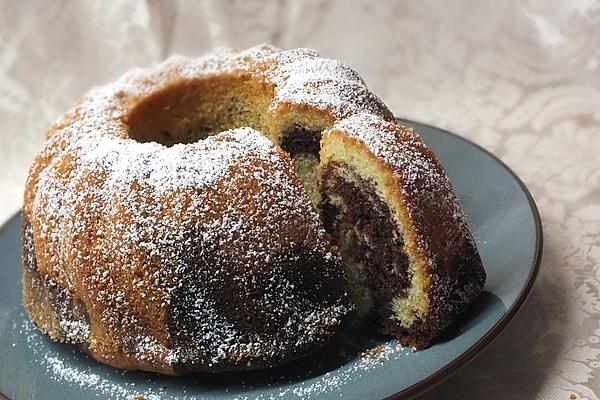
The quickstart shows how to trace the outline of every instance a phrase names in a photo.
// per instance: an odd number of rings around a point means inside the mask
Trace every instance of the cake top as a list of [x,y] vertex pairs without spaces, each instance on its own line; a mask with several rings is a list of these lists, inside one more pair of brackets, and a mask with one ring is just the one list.
[[259,79],[274,87],[275,94],[269,107],[269,111],[274,111],[284,104],[307,106],[331,113],[336,120],[361,112],[367,112],[378,116],[386,120],[393,120],[393,115],[378,97],[370,91],[360,76],[348,66],[340,61],[320,57],[316,51],[308,49],[281,50],[269,45],[261,45],[242,51],[223,48],[199,58],[173,56],[154,68],[131,70],[114,83],[91,90],[79,106],[78,116],[86,119],[85,124],[86,128],[107,132],[124,137],[126,126],[106,123],[118,117],[123,117],[126,110],[136,99],[140,99],[182,80],[191,80],[226,75],[251,75],[253,79]]

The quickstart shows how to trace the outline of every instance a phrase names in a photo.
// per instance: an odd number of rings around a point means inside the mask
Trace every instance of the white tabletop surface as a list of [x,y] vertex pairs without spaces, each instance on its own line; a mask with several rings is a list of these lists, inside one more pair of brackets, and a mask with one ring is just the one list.
[[248,47],[265,41],[284,48],[313,47],[326,57],[339,59],[354,67],[396,115],[440,126],[475,141],[504,160],[526,183],[540,208],[545,230],[545,251],[538,279],[526,305],[506,331],[477,359],[421,399],[597,399],[600,394],[600,2],[592,0],[508,1],[277,1],[54,1],[24,2],[0,0],[0,224],[20,209],[24,182],[30,162],[41,145],[45,129],[91,87],[113,80],[133,66],[151,66],[171,54],[199,55],[217,46]]

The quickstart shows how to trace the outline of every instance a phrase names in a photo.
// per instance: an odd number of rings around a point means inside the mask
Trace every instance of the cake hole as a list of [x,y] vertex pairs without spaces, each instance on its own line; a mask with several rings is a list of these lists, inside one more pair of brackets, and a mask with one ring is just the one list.
[[392,311],[390,306],[392,299],[405,295],[410,285],[409,261],[404,249],[403,238],[396,225],[390,208],[378,195],[374,186],[347,166],[333,162],[325,166],[323,171],[322,198],[321,206],[324,225],[342,254],[347,271],[351,296],[357,305],[360,316],[372,315],[380,321],[390,318]]
[[[184,80],[148,95],[131,109],[124,119],[130,138],[140,142],[155,142],[169,147],[178,144],[194,143],[226,130],[242,127],[250,127],[264,133],[271,139],[277,137],[281,148],[291,155],[296,170],[313,205],[317,207],[320,201],[318,170],[321,133],[324,129],[304,126],[294,122],[281,132],[269,109],[274,93],[274,88],[250,77],[225,75],[202,79]],[[322,124],[327,125],[327,121],[321,120],[316,125]]]
[[140,142],[154,142],[169,146],[180,143],[193,143],[225,130],[241,127],[251,127],[259,130],[263,129],[262,116],[266,113],[270,97],[268,89],[259,83],[242,76],[222,76],[203,79],[185,80],[146,96],[143,101],[133,107],[124,120],[129,128],[129,137]]

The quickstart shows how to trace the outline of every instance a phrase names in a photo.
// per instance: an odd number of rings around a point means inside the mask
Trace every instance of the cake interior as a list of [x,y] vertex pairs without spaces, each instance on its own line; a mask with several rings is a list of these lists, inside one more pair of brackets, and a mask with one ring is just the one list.
[[319,155],[321,134],[321,130],[317,129],[310,129],[298,124],[293,124],[284,131],[280,136],[280,147],[289,154],[292,158],[295,169],[301,179],[306,190],[313,205],[317,206],[321,199],[319,187],[318,171],[318,167],[320,159]]
[[331,162],[324,166],[322,173],[322,213],[325,229],[329,232],[342,255],[346,268],[351,296],[358,308],[358,317],[375,319],[376,323],[394,318],[392,304],[393,299],[406,296],[407,289],[410,287],[409,260],[404,250],[403,236],[398,228],[388,204],[382,200],[374,185],[362,177],[350,167],[341,163]]
[[261,131],[288,153],[313,205],[319,209],[326,230],[341,253],[351,295],[357,307],[357,320],[367,319],[386,326],[392,320],[412,322],[396,311],[393,303],[408,296],[412,277],[409,258],[405,250],[403,235],[388,204],[373,182],[361,176],[355,167],[342,162],[322,162],[320,155],[321,133],[332,126],[332,122],[321,116],[289,111],[285,114],[268,112],[269,89],[242,77],[223,77],[181,83],[150,96],[132,109],[126,120],[132,138],[141,142],[153,141],[169,146],[179,143],[192,143],[222,131],[239,127],[250,127]]

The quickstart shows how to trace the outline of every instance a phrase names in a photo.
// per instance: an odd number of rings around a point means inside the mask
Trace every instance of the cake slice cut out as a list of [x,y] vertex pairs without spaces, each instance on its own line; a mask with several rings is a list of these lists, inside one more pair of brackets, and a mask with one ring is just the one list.
[[382,332],[398,338],[401,343],[419,349],[427,346],[479,296],[485,281],[485,273],[458,199],[438,159],[413,130],[368,114],[359,114],[348,118],[323,133],[320,156],[321,210],[325,226],[342,255],[349,281],[349,291],[358,309],[359,316],[374,318]]

